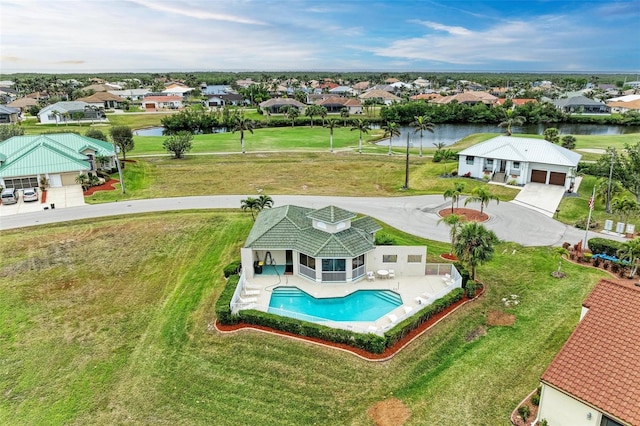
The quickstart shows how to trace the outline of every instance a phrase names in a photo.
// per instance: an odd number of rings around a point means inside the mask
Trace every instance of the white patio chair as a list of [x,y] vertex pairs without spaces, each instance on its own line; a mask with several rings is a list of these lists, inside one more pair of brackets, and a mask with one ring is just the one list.
[[393,269],[389,269],[388,272],[388,278],[395,278],[395,271]]
[[375,275],[373,271],[368,271],[367,274],[367,281],[375,281]]

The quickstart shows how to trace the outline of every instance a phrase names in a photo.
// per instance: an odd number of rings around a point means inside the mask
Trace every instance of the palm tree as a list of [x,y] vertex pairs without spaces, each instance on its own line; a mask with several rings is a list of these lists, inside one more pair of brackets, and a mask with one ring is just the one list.
[[451,254],[453,253],[455,244],[457,239],[458,232],[462,224],[463,215],[450,214],[440,219],[437,223],[444,223],[450,227],[451,248],[450,253]]
[[514,125],[518,126],[523,125],[527,118],[520,116],[513,116],[513,110],[507,110],[505,114],[506,119],[498,124],[498,127],[506,127],[506,132],[507,136],[512,136],[511,127]]
[[423,156],[422,150],[423,146],[423,131],[427,131],[433,134],[434,130],[434,124],[429,121],[429,117],[425,115],[426,116],[414,116],[415,121],[411,124],[415,127],[414,133],[420,133],[420,138],[419,157]]
[[56,127],[57,127],[59,123],[59,119],[61,116],[61,112],[57,111],[58,110],[53,110],[51,114],[52,115],[53,115],[56,121]]
[[344,127],[346,127],[346,120],[349,116],[349,110],[347,107],[343,107],[342,109],[341,107],[340,114],[341,118],[343,119]]
[[292,123],[292,127],[296,126],[295,125],[295,120],[299,115],[299,111],[297,108],[293,107],[292,107],[287,110],[286,114],[289,119],[291,119]]
[[462,194],[462,190],[464,189],[464,184],[460,183],[454,183],[454,188],[446,190],[443,195],[445,199],[452,198],[451,213],[452,215],[454,212],[454,205],[459,202],[459,199]]
[[612,211],[620,216],[622,222],[626,223],[631,215],[639,211],[640,211],[640,206],[636,200],[630,197],[626,197],[622,198],[617,198],[613,200],[612,205]]
[[450,149],[446,149],[448,150],[443,150],[440,155],[440,158],[444,165],[445,169],[445,175],[447,175],[447,164],[449,161],[453,161],[457,160],[458,156],[457,152]]
[[359,132],[359,152],[361,155],[362,151],[362,134],[364,133],[368,133],[370,129],[369,125],[365,121],[361,119],[357,119],[350,129],[351,131],[358,130]]
[[601,200],[605,203],[605,209],[607,213],[611,213],[611,200],[616,197],[620,196],[624,193],[624,189],[620,181],[616,180],[612,180],[609,188],[609,180],[606,178],[600,178],[596,184],[595,198]]
[[495,247],[499,240],[494,232],[485,228],[484,226],[476,222],[470,222],[463,225],[459,230],[454,248],[455,255],[465,264],[471,269],[471,279],[475,280],[477,266],[488,261],[492,258]]
[[318,105],[309,105],[305,110],[305,116],[311,117],[310,118],[311,124],[311,128],[313,128],[313,117],[319,113],[318,109]]
[[624,243],[622,248],[617,251],[618,256],[621,256],[621,260],[626,260],[630,262],[631,269],[629,274],[629,278],[633,278],[638,269],[638,267],[640,264],[640,238],[635,238],[635,239],[628,241]]
[[484,207],[489,205],[489,201],[494,200],[499,204],[499,198],[483,187],[476,187],[471,191],[471,195],[465,201],[465,206],[470,202],[480,202],[481,206],[480,212],[482,216]]
[[248,131],[253,134],[254,126],[255,128],[255,123],[251,120],[245,117],[243,113],[239,114],[241,115],[235,117],[233,125],[233,133],[239,130],[240,134],[241,149],[243,154],[245,154],[244,132]]
[[318,115],[321,117],[322,121],[322,126],[326,125],[325,124],[325,120],[328,114],[327,108],[323,106],[319,106],[318,111]]
[[258,204],[258,199],[252,197],[248,197],[245,199],[241,200],[241,209],[244,211],[250,211],[253,220],[255,221],[255,215],[254,213]]
[[330,152],[333,152],[333,138],[334,128],[338,127],[339,123],[337,119],[328,119],[324,127],[328,128],[330,132]]
[[258,212],[266,208],[270,208],[273,207],[274,202],[272,198],[269,196],[265,194],[261,194],[256,200],[256,204],[255,208]]
[[400,131],[396,122],[387,122],[386,125],[382,126],[382,128],[384,131],[384,137],[389,137],[389,150],[388,155],[392,155],[392,137],[394,136],[398,136],[400,135]]

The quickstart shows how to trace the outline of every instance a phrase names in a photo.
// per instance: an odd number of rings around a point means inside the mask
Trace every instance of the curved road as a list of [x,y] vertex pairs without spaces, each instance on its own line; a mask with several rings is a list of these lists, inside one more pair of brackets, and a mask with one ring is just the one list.
[[[319,208],[332,204],[351,211],[369,215],[405,232],[429,239],[445,242],[450,241],[448,226],[437,223],[440,218],[436,213],[441,209],[450,207],[450,202],[445,202],[442,195],[430,195],[406,197],[353,197],[278,195],[272,197],[276,206],[291,204],[314,208]],[[174,198],[135,200],[41,211],[0,217],[0,230],[12,229],[30,226],[92,218],[161,211],[223,208],[238,209],[245,195],[217,195],[213,196],[178,197]],[[567,241],[573,245],[585,237],[584,231],[563,224],[540,213],[512,203],[507,202],[497,205],[493,203],[485,210],[491,217],[484,225],[496,233],[500,239],[519,243],[525,246],[558,246]],[[596,234],[605,238],[624,239],[601,234]]]

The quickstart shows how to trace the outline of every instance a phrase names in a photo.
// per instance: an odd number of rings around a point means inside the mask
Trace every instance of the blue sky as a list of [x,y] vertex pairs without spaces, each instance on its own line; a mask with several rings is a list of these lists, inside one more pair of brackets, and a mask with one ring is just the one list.
[[2,72],[208,71],[295,71],[325,70],[348,71],[571,71],[579,72],[602,71],[640,72],[640,0],[612,1],[461,1],[257,0],[82,0],[1,0],[0,5],[0,68]]

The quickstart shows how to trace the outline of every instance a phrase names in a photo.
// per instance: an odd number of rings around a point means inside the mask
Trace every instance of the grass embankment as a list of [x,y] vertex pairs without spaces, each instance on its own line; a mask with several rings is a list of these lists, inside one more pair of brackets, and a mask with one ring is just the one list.
[[[365,412],[375,402],[395,395],[413,411],[409,424],[476,424],[509,425],[508,416],[519,400],[538,384],[539,377],[578,321],[581,302],[602,273],[570,264],[562,265],[568,277],[560,281],[549,276],[559,262],[549,249],[500,244],[494,261],[479,268],[479,278],[489,286],[485,296],[449,317],[390,361],[378,365],[338,351],[255,332],[221,335],[212,330],[214,303],[224,285],[222,267],[236,257],[252,223],[247,213],[185,212],[103,219],[0,233],[0,342],[0,416],[5,424],[104,424],[143,423],[238,425],[269,424],[372,425]],[[431,260],[449,248],[446,243],[434,243],[386,229],[400,243],[427,244]],[[486,313],[503,309],[518,316],[514,326],[494,327],[486,325]],[[521,302],[516,308],[504,308],[500,298],[517,293]],[[467,337],[485,332],[486,336],[473,341]]]
[[[433,163],[430,158],[413,156],[410,161],[410,191],[400,191],[405,175],[405,158],[400,156],[374,155],[360,155],[354,152],[328,153],[280,153],[232,155],[190,156],[181,160],[175,160],[168,157],[157,157],[141,159],[136,163],[127,163],[124,171],[128,194],[124,195],[117,191],[98,192],[87,198],[87,202],[104,202],[117,200],[198,195],[229,194],[257,194],[258,189],[270,195],[287,194],[361,196],[390,196],[441,193],[453,186],[454,181],[465,182],[465,191],[471,191],[474,186],[486,185],[479,181],[461,178],[451,179],[436,178],[446,170],[450,171],[455,167],[455,163]],[[503,200],[513,199],[518,190],[492,185],[491,190]]]

